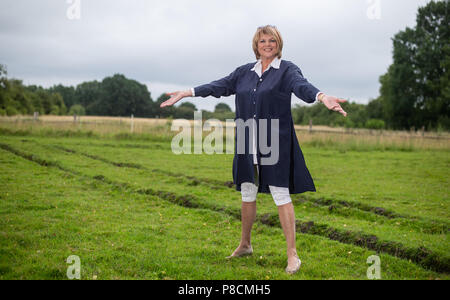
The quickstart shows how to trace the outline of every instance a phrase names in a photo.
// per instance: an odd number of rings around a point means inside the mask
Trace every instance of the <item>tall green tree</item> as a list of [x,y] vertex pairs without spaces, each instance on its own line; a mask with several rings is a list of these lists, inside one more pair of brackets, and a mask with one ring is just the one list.
[[101,92],[98,98],[91,107],[92,112],[94,112],[99,115],[120,116],[128,116],[132,114],[139,117],[148,117],[151,111],[152,101],[147,86],[134,80],[128,79],[123,74],[115,74],[114,76],[105,78],[101,83]]
[[102,96],[102,92],[101,83],[95,80],[95,81],[84,82],[76,86],[74,97],[75,98],[74,103],[80,104],[85,108],[88,115],[93,115],[97,114],[97,103]]
[[389,68],[387,73],[380,77],[380,96],[388,125],[396,129],[426,126],[429,130],[440,126],[450,129],[450,103],[448,69],[450,65],[450,13],[448,1],[432,1],[424,7],[419,8],[416,20],[416,28],[407,28],[394,36],[393,41],[393,63]]
[[6,99],[6,95],[9,87],[9,83],[7,79],[7,69],[5,65],[1,64],[0,65],[0,115],[5,115],[6,113],[5,105]]
[[158,118],[163,118],[172,117],[174,116],[176,107],[172,106],[161,108],[160,105],[171,97],[164,93],[158,97],[158,98],[155,103],[154,108],[154,116]]
[[196,104],[194,104],[191,102],[187,102],[189,101],[181,103],[178,107],[179,108],[183,107],[189,109],[193,111],[196,111],[197,109],[195,105]]
[[232,111],[229,105],[225,103],[221,102],[222,103],[218,103],[215,107],[214,112],[218,113],[225,112],[230,112]]
[[76,102],[75,92],[75,88],[72,86],[64,86],[61,84],[57,84],[59,85],[55,85],[48,89],[50,93],[58,93],[62,96],[65,106],[69,108],[75,104],[80,104]]

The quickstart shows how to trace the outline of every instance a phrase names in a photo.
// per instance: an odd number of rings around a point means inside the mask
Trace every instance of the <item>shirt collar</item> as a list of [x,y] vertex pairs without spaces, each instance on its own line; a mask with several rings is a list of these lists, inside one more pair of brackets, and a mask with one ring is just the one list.
[[[260,78],[262,75],[262,66],[261,59],[258,59],[258,60],[254,66],[251,70],[251,71],[255,71],[258,75]],[[282,60],[277,57],[275,57],[270,64],[266,71],[270,69],[272,67],[276,69],[279,69],[280,67],[281,61]]]

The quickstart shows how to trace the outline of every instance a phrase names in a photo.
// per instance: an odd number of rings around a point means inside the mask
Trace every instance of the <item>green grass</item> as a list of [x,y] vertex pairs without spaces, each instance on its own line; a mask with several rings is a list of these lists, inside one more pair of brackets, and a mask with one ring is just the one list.
[[[256,253],[251,257],[229,261],[223,258],[230,254],[238,244],[240,235],[240,194],[225,184],[231,180],[232,155],[174,155],[165,139],[121,139],[80,136],[64,137],[31,136],[25,134],[16,136],[6,135],[0,137],[0,155],[1,184],[0,193],[0,279],[65,279],[68,265],[65,261],[69,255],[78,255],[81,259],[83,279],[133,279],[366,279],[367,257],[380,252],[382,279],[448,279],[449,258],[448,221],[449,155],[447,150],[411,151],[338,151],[309,146],[301,147],[319,192],[293,196],[297,220],[302,224],[314,223],[310,229],[298,226],[297,245],[303,264],[300,272],[292,277],[283,273],[286,262],[284,236],[277,223],[277,210],[270,195],[258,195],[258,219],[253,232],[253,246]],[[363,236],[376,236],[378,244],[371,248],[358,242]],[[376,214],[372,209],[377,207],[393,216]],[[427,259],[420,259],[423,253],[428,254]]]

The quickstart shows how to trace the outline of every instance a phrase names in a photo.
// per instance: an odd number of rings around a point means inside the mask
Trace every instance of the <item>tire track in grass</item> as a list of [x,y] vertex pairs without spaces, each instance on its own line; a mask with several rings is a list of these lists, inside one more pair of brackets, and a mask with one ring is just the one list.
[[[407,216],[398,214],[380,207],[376,207],[357,202],[353,202],[341,200],[335,200],[320,198],[315,198],[302,195],[303,196],[293,197],[292,201],[296,204],[312,203],[313,206],[320,207],[326,207],[330,213],[331,213],[347,217],[351,216],[366,220],[367,220],[367,217],[359,217],[358,214],[367,213],[372,215],[384,217],[391,221],[395,221],[397,219],[401,219],[396,224],[408,229],[414,229],[416,232],[433,235],[447,234],[450,230],[449,224],[441,221],[427,221],[415,216]],[[353,210],[355,213],[351,214]]]
[[[357,202],[339,200],[335,200],[320,198],[316,199],[302,195],[303,196],[293,197],[294,204],[301,204],[307,202],[311,203],[315,206],[319,206],[328,207],[329,212],[347,217],[349,217],[349,209],[354,210],[353,217],[365,220],[369,220],[364,215],[360,216],[361,212],[368,213],[378,216],[384,217],[390,220],[397,219],[402,219],[406,221],[400,223],[402,227],[411,229],[411,224],[414,230],[421,233],[430,234],[446,234],[450,229],[448,225],[440,222],[436,222],[430,223],[411,216],[405,216],[381,207],[376,207]],[[60,145],[45,145],[32,141],[44,147],[53,147],[62,151],[82,155],[91,159],[97,160],[117,167],[125,167],[139,169],[177,178],[184,178],[190,181],[187,185],[195,186],[201,184],[205,185],[210,188],[214,189],[226,187],[233,188],[236,186],[230,181],[224,182],[212,179],[205,179],[178,173],[157,169],[150,169],[140,164],[123,162],[116,162],[97,155],[74,150]]]
[[[370,235],[359,232],[348,231],[334,228],[326,224],[320,224],[312,221],[308,222],[303,222],[300,220],[296,220],[296,231],[300,233],[322,236],[346,244],[351,244],[379,252],[389,254],[398,258],[409,260],[427,269],[437,272],[446,274],[450,272],[450,259],[433,252],[423,247],[415,248],[405,246],[398,242],[386,241],[380,240],[374,235]],[[136,189],[127,183],[117,182],[100,175],[92,177],[62,166],[57,161],[48,161],[35,155],[24,152],[4,143],[0,143],[0,148],[10,152],[18,156],[46,167],[53,167],[68,173],[82,177],[96,180],[119,189],[125,189],[129,191],[141,194],[151,195],[178,205],[189,208],[198,209],[205,209],[226,214],[240,220],[241,214],[240,209],[220,206],[215,204],[202,203],[197,197],[190,194],[180,195],[170,192],[145,188]],[[281,228],[278,215],[275,213],[257,214],[256,220],[264,225]]]
[[197,185],[201,184],[212,185],[216,187],[227,187],[231,188],[235,186],[232,181],[223,182],[218,180],[202,178],[202,179],[192,176],[185,175],[180,173],[175,173],[159,169],[150,169],[142,165],[134,163],[115,162],[105,158],[95,155],[71,149],[58,145],[48,145],[38,144],[45,147],[48,146],[70,153],[82,155],[89,158],[96,160],[118,167],[124,167],[140,169],[173,177],[189,179],[187,180],[191,180],[190,185]]

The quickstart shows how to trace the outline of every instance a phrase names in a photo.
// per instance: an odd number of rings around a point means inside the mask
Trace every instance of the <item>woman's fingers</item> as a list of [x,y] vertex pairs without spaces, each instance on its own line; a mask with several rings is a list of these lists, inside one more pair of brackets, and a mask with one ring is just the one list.
[[329,101],[324,101],[324,102],[328,109],[338,112],[345,116],[347,116],[347,114],[342,108],[339,104],[340,103],[344,103],[348,101],[345,99],[339,98],[332,96],[330,96],[327,100]]
[[161,103],[160,107],[163,107],[170,106],[177,102],[175,99],[175,97],[174,99],[173,97],[169,99],[162,103]]
[[340,105],[336,103],[336,104],[331,106],[330,108],[329,106],[329,109],[340,113],[345,116],[348,114],[342,109],[342,107]]
[[161,109],[162,107],[171,106],[178,101],[180,97],[179,96],[180,92],[177,91],[177,92],[164,93],[167,95],[172,97],[171,98],[167,100],[160,104]]
[[339,106],[336,110],[338,112],[345,116],[348,114],[342,109],[343,108]]
[[171,98],[167,100],[162,103],[161,103],[160,107],[164,107],[173,105],[173,98]]

